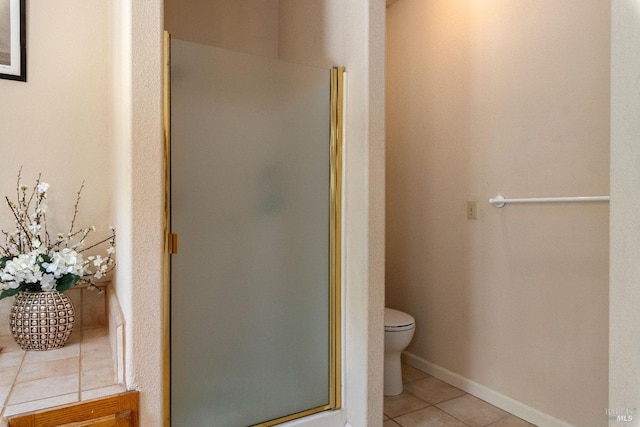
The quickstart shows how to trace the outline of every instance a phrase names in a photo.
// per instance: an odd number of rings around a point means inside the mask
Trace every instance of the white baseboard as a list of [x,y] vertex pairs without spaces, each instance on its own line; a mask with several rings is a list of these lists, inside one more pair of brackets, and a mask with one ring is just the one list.
[[558,419],[500,393],[449,370],[425,360],[414,354],[405,351],[402,356],[402,360],[409,365],[414,367],[456,387],[493,405],[539,427],[575,427],[566,422]]

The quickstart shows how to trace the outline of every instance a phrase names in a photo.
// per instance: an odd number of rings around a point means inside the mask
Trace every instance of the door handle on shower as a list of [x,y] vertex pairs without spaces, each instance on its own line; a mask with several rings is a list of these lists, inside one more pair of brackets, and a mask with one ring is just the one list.
[[177,254],[178,252],[178,234],[172,233],[171,232],[168,236],[168,250],[169,254]]

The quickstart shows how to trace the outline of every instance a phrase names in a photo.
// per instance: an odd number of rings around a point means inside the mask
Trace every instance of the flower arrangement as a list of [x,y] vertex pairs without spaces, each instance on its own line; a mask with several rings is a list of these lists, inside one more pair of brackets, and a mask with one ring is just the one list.
[[[111,227],[111,235],[93,244],[87,245],[87,237],[95,231],[94,227],[76,229],[76,219],[82,191],[84,187],[84,181],[77,194],[73,215],[68,232],[59,232],[52,239],[46,221],[48,183],[41,181],[40,174],[30,192],[27,186],[21,184],[21,169],[17,178],[17,200],[13,201],[5,197],[14,219],[15,229],[10,232],[2,230],[5,240],[4,245],[0,245],[0,299],[16,295],[21,291],[42,292],[55,290],[64,291],[79,283],[86,283],[95,288],[95,280],[101,279],[115,267],[115,230]],[[107,246],[105,256],[97,255],[84,256],[84,253],[103,244]]]

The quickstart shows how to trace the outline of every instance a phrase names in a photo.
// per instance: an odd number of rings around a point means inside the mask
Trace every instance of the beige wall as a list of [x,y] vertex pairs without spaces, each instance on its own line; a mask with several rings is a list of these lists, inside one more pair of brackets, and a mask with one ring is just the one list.
[[331,57],[330,46],[336,46],[335,39],[342,35],[340,31],[336,32],[327,24],[333,13],[333,7],[339,6],[329,1],[315,1],[305,0],[301,1],[291,0],[279,0],[279,10],[278,52],[279,59],[324,67],[330,67],[336,65]]
[[[0,195],[14,197],[16,186],[16,175],[22,165],[24,183],[31,186],[41,171],[44,180],[50,183],[48,220],[53,232],[67,230],[71,221],[76,194],[83,180],[87,182],[82,197],[77,225],[86,226],[95,225],[103,235],[107,235],[112,224],[111,207],[112,187],[110,177],[112,173],[112,158],[110,145],[107,77],[108,73],[107,51],[108,45],[107,5],[98,0],[80,2],[74,0],[63,0],[54,4],[47,2],[35,2],[27,8],[28,79],[26,83],[0,79],[0,140],[2,144],[0,175]],[[0,204],[0,224],[5,230],[14,225],[3,200]]]
[[271,57],[277,57],[278,47],[278,0],[222,0],[212,1],[190,0],[165,0],[165,29],[170,32],[172,36],[182,40],[191,41],[237,51]]
[[[640,151],[638,142],[640,135],[640,39],[640,3],[635,0],[613,0],[612,13],[611,138],[611,243],[610,336],[609,409],[632,410],[633,422],[628,425],[640,426],[640,372],[638,365],[640,358],[640,343],[637,338],[640,334],[640,262],[640,241],[638,237],[639,223],[637,213],[640,209]],[[608,424],[613,427],[622,424],[613,420]]]
[[[608,195],[609,189],[609,63],[610,7],[608,2],[535,0],[515,2],[496,0],[482,2],[401,0],[388,9],[387,90],[387,305],[413,314],[418,322],[415,337],[408,350],[415,356],[559,420],[582,426],[601,426],[607,401],[608,319],[608,204],[588,203],[569,205],[511,205],[499,210],[486,202],[499,193],[512,197]],[[466,220],[466,200],[478,200],[478,219]]]

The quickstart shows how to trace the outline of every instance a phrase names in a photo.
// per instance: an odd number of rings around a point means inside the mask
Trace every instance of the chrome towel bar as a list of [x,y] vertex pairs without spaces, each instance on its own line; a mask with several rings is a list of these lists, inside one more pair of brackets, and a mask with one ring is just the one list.
[[537,198],[519,198],[507,199],[501,194],[499,194],[494,198],[489,199],[489,203],[500,208],[504,206],[508,203],[542,203],[565,202],[582,202],[605,201],[609,201],[611,196],[596,196],[574,197],[559,197]]

